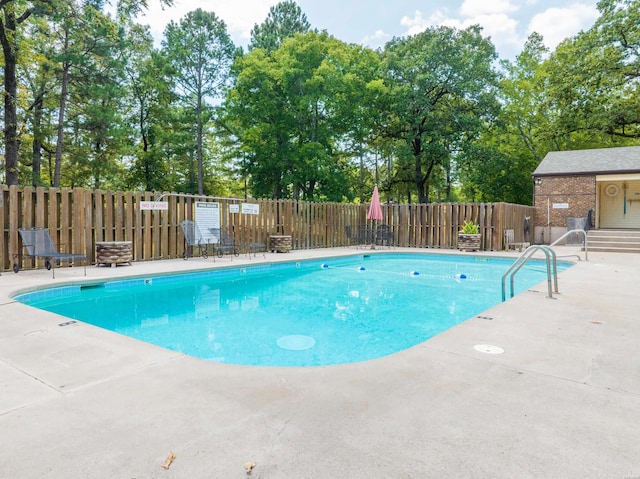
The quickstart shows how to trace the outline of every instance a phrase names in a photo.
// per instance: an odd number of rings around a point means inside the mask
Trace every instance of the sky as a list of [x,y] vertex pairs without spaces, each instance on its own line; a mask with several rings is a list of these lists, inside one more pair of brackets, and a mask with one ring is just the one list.
[[[513,60],[520,53],[529,34],[535,31],[543,36],[546,46],[553,50],[563,40],[591,27],[599,15],[595,0],[362,0],[298,0],[297,3],[314,29],[323,30],[342,41],[364,45],[375,49],[383,47],[385,43],[393,38],[416,34],[432,26],[444,25],[462,29],[478,23],[483,29],[483,34],[491,38],[501,59]],[[146,14],[138,19],[139,23],[148,24],[158,45],[162,38],[164,29],[169,21],[179,22],[186,13],[197,8],[213,12],[226,23],[227,30],[236,45],[245,47],[249,44],[251,28],[265,20],[271,7],[277,4],[278,0],[174,0],[174,7],[161,10],[158,0],[151,0],[149,9]]]

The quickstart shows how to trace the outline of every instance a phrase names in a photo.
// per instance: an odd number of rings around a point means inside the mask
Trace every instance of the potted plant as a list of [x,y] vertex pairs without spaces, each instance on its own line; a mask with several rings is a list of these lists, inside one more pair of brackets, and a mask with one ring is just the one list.
[[465,221],[458,233],[458,249],[462,251],[476,251],[480,249],[481,243],[481,236],[479,228],[479,225],[471,221]]

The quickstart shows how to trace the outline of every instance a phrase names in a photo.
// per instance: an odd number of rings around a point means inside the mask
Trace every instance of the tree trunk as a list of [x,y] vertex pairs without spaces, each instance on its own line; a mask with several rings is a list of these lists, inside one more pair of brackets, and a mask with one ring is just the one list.
[[33,105],[33,129],[34,131],[32,145],[32,182],[33,186],[38,186],[42,185],[41,173],[42,157],[42,127],[43,105],[44,102],[42,93],[39,93]]
[[429,181],[433,167],[433,163],[430,163],[429,167],[426,174],[422,174],[422,167],[421,162],[419,157],[416,157],[415,161],[416,165],[415,172],[415,184],[418,194],[418,204],[425,204],[429,203]]
[[143,144],[143,151],[142,155],[143,167],[143,172],[145,184],[145,191],[151,191],[151,174],[149,152],[149,140],[145,126],[146,126],[145,102],[141,99],[140,103],[139,126],[141,136]]
[[198,194],[202,195],[204,191],[203,182],[203,135],[202,112],[202,101],[203,103],[202,95],[198,92],[197,107],[197,157],[198,179]]
[[[60,187],[61,166],[63,143],[64,123],[69,77],[69,71],[71,66],[70,62],[65,62],[63,66],[61,85],[60,103],[57,130],[57,137],[54,170],[53,187]],[[68,51],[69,33],[69,29],[65,27],[64,51]]]
[[18,185],[18,154],[19,148],[17,128],[17,113],[16,109],[17,87],[16,69],[17,59],[17,51],[16,38],[17,38],[15,13],[13,11],[14,5],[8,4],[3,7],[5,20],[5,24],[0,27],[0,40],[2,44],[4,59],[4,131],[6,178],[6,185]]

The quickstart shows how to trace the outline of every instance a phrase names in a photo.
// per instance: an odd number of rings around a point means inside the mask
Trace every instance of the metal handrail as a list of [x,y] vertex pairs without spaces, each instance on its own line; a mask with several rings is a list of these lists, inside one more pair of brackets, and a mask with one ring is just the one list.
[[585,261],[588,261],[588,247],[587,232],[582,229],[575,229],[567,232],[553,242],[549,245],[533,245],[528,247],[518,258],[505,273],[502,277],[502,301],[506,300],[506,279],[509,275],[511,288],[510,293],[510,297],[514,297],[514,279],[515,275],[533,255],[537,251],[541,251],[545,254],[547,270],[548,298],[553,299],[551,281],[553,276],[554,286],[553,292],[559,293],[558,289],[557,274],[557,256],[552,247],[571,234],[576,233],[582,233],[584,239],[583,243],[585,254]]
[[585,261],[588,261],[588,247],[587,232],[583,229],[575,229],[567,232],[550,244],[549,247],[552,247],[559,243],[562,240],[567,237],[571,234],[576,233],[582,233],[584,238],[583,245],[585,253]]
[[552,274],[553,276],[555,293],[558,293],[557,270],[557,259],[555,251],[549,246],[543,245],[532,245],[527,248],[518,258],[505,273],[502,277],[502,301],[506,301],[506,278],[510,275],[510,287],[511,285],[510,297],[514,297],[514,276],[524,265],[536,251],[541,251],[545,254],[547,270],[548,298],[553,299],[552,284]]

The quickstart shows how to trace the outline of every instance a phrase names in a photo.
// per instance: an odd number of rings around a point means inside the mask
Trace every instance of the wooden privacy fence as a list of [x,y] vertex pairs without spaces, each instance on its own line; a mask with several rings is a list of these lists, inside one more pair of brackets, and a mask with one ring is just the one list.
[[[293,249],[305,249],[347,246],[346,227],[372,226],[367,217],[368,204],[316,203],[287,200],[248,200],[194,196],[175,193],[115,192],[98,190],[33,187],[0,186],[0,248],[2,272],[10,269],[16,253],[22,249],[18,228],[46,227],[62,252],[87,254],[88,262],[95,263],[96,242],[109,241],[131,241],[134,261],[181,258],[185,248],[184,237],[179,223],[186,219],[193,219],[196,200],[220,203],[220,228],[230,232],[239,244],[254,242],[268,243],[269,235],[291,235]],[[524,218],[529,217],[531,232],[535,226],[534,208],[504,203],[477,203],[469,204],[440,203],[436,204],[382,204],[384,219],[380,222],[388,225],[393,234],[393,245],[407,247],[430,248],[456,248],[458,227],[467,220],[478,222],[482,235],[482,250],[503,250],[504,229],[514,229],[516,241],[524,241]],[[141,202],[154,201],[161,196],[168,204],[168,210],[142,210]],[[242,213],[241,203],[258,204],[258,214]],[[39,266],[32,258],[23,258],[21,267],[30,268]]]

